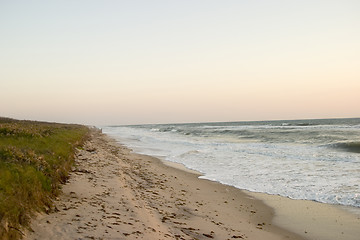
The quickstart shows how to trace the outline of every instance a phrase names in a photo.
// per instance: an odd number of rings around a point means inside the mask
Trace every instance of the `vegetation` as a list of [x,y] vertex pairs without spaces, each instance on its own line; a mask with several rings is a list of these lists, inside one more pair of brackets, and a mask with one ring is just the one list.
[[68,176],[68,173],[74,161],[74,154],[75,148],[82,145],[89,131],[87,127],[78,125],[60,124],[29,121],[21,121],[4,118],[0,118],[0,239],[16,239],[20,238],[22,234],[21,229],[29,226],[29,221],[32,214],[36,211],[50,211],[52,204],[52,199],[60,193],[60,184],[65,182]]

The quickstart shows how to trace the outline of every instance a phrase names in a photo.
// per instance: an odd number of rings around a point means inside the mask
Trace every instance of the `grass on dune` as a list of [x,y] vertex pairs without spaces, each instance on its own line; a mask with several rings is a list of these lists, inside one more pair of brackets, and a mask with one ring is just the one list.
[[87,136],[88,130],[86,126],[26,121],[20,121],[4,118],[0,118],[0,239],[17,239],[21,237],[21,229],[28,226],[31,214],[37,211],[46,211],[51,208],[52,199],[59,194],[60,184],[65,182],[68,176],[68,173],[73,163],[73,159],[75,148],[81,145]]

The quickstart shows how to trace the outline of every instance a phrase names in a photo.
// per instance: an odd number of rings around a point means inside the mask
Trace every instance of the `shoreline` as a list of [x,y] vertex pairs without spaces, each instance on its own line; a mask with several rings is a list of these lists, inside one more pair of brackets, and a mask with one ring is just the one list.
[[310,239],[308,235],[302,236],[276,222],[277,212],[259,197],[255,197],[242,190],[215,182],[198,178],[199,174],[185,170],[183,166],[170,166],[158,158],[134,153],[107,135],[92,130],[91,138],[85,145],[84,149],[78,151],[76,158],[76,168],[72,171],[69,181],[63,188],[63,193],[56,202],[52,214],[40,214],[35,218],[31,225],[33,232],[27,231],[24,239],[72,239],[76,238],[89,239],[239,239]]
[[[244,192],[246,194],[260,200],[266,205],[274,210],[274,213],[272,223],[280,227],[284,228],[308,239],[325,240],[357,240],[360,233],[360,208],[323,203],[309,200],[292,199],[283,196],[264,193],[254,192],[234,187],[234,188]],[[165,164],[183,171],[188,171],[202,177],[202,173],[187,168],[183,164],[175,163],[165,160],[161,160]],[[213,181],[213,182],[228,186],[228,185]],[[203,180],[212,181],[207,179]]]

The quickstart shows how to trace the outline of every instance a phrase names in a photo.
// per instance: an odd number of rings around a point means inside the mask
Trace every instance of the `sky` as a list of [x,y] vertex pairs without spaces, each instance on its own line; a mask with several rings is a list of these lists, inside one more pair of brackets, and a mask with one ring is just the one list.
[[0,116],[23,119],[95,125],[202,122],[295,119],[360,117],[360,0],[303,0],[299,1],[237,0],[186,0],[170,1],[166,0],[96,1],[91,0],[63,1],[0,1]]

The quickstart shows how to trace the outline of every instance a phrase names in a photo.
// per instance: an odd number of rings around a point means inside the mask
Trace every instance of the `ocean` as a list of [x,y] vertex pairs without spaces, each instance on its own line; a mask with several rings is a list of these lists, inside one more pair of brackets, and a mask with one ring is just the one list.
[[212,123],[170,124],[124,126],[110,126],[102,127],[104,132],[138,153],[154,156],[165,160],[182,164],[186,167],[202,173],[201,178],[212,180],[246,190],[284,196],[294,199],[303,199],[360,208],[360,118],[352,119],[287,120],[279,121],[235,122]]

